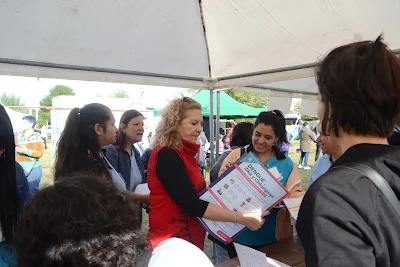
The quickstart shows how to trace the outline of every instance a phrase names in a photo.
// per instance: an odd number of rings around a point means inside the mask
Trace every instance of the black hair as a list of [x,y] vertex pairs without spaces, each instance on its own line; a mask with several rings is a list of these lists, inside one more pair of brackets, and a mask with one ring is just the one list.
[[34,116],[28,115],[26,116],[25,116],[21,119],[24,120],[32,124],[32,128],[34,128],[36,126],[37,122],[36,118]]
[[[283,113],[279,110],[272,110],[274,111],[262,112],[260,113],[256,119],[256,120],[254,124],[254,130],[259,124],[263,124],[269,126],[273,129],[275,134],[278,138],[278,140],[275,146],[273,146],[274,151],[277,156],[278,159],[283,157],[284,158],[285,158],[284,154],[281,152],[279,148],[281,147],[283,143],[289,143],[287,139],[286,126],[285,118],[284,117]],[[251,151],[254,151],[253,144],[251,144],[250,147]]]
[[79,172],[88,172],[111,179],[108,169],[100,154],[101,148],[99,141],[94,128],[96,124],[100,124],[105,132],[107,129],[107,123],[112,117],[112,112],[107,106],[97,103],[93,103],[84,106],[82,109],[74,108],[69,114],[63,131],[59,140],[58,147],[56,154],[56,159],[54,176],[55,180],[62,176],[69,176],[74,173]]
[[322,60],[316,71],[316,79],[318,86],[321,100],[325,105],[324,116],[321,120],[322,131],[325,136],[331,135],[338,136],[341,128],[345,133],[363,136],[367,135],[384,138],[391,134],[395,124],[400,123],[400,60],[383,42],[381,35],[376,40],[357,42],[335,48]]
[[125,111],[122,115],[120,121],[120,123],[117,136],[117,144],[119,144],[120,148],[121,149],[125,149],[126,143],[126,136],[123,132],[121,126],[121,124],[125,124],[123,125],[128,126],[129,122],[133,119],[140,116],[140,117],[144,118],[143,115],[143,114],[136,110],[132,109],[132,110]]
[[9,117],[4,107],[0,104],[0,148],[5,149],[0,159],[0,229],[7,243],[11,242],[13,238],[13,228],[15,225],[17,218],[17,209],[16,182],[15,148],[13,128]]
[[111,181],[100,179],[95,176],[78,175],[71,177],[62,177],[51,186],[45,188],[38,192],[26,206],[25,210],[21,213],[15,236],[15,245],[19,267],[31,267],[35,266],[50,267],[66,266],[89,267],[112,266],[131,267],[147,247],[146,240],[139,227],[140,216],[134,206],[129,203],[128,197],[117,189]]
[[230,146],[233,147],[242,147],[247,145],[251,143],[252,136],[253,130],[253,124],[248,122],[241,122],[237,124],[236,124],[233,129],[231,135]]

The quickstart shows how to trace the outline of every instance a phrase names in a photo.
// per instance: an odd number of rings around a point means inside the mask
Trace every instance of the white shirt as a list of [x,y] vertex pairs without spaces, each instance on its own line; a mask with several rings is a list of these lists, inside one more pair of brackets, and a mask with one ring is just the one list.
[[199,248],[192,244],[182,239],[178,238],[171,238],[162,242],[153,250],[152,255],[149,262],[148,267],[212,267],[214,266],[205,254]]

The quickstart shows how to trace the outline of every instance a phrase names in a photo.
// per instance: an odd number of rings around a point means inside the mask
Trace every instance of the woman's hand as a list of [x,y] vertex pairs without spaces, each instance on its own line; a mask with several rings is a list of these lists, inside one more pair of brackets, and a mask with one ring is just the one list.
[[227,161],[224,166],[225,171],[226,170],[231,167],[232,167],[233,164],[231,162]]
[[25,153],[27,150],[26,146],[22,145],[18,145],[20,146],[16,146],[15,149],[17,153],[21,154],[25,154]]
[[265,221],[263,217],[269,214],[271,212],[267,211],[263,213],[261,212],[238,213],[238,223],[245,225],[248,228],[253,231],[255,231],[261,228]]

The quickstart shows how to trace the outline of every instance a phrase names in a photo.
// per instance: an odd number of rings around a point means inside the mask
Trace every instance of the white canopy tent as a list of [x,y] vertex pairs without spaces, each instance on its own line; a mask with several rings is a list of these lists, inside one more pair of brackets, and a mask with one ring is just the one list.
[[313,68],[318,59],[336,46],[355,41],[375,38],[382,32],[391,49],[398,51],[400,47],[400,36],[398,32],[400,25],[400,3],[396,0],[338,0],[334,1],[324,0],[283,1],[265,0],[118,0],[47,0],[35,1],[15,0],[11,1],[1,0],[0,5],[0,74],[10,75],[100,81],[221,90],[232,88],[239,90],[265,92],[277,97],[302,97],[310,100],[315,99],[316,86],[301,87],[302,82],[313,76]]

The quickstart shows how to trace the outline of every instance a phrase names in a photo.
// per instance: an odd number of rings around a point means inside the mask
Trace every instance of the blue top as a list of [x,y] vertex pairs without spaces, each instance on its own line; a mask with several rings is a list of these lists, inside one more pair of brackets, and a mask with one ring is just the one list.
[[[252,231],[248,229],[244,230],[234,241],[240,244],[250,246],[264,246],[271,243],[276,242],[276,222],[277,216],[279,209],[272,209],[270,214],[265,217],[265,223],[260,229],[256,231]],[[277,159],[275,154],[274,156],[264,163],[264,165],[267,169],[276,168],[280,174],[279,177],[275,177],[281,182],[283,186],[285,186],[292,172],[293,168],[293,163],[291,159],[287,156],[282,159]]]
[[18,206],[19,210],[22,210],[27,201],[31,199],[32,195],[28,185],[28,183],[24,170],[20,164],[16,162],[16,189],[16,193],[18,202]]
[[309,184],[309,187],[320,177],[328,171],[332,164],[331,159],[331,157],[327,154],[325,154],[317,160],[312,168],[311,173]]

